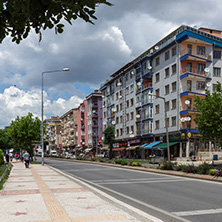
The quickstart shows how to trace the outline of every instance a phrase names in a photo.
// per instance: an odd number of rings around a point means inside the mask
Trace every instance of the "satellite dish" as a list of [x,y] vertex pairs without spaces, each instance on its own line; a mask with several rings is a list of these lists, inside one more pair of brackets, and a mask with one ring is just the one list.
[[190,100],[186,100],[185,103],[187,105],[189,105],[190,104]]
[[155,46],[155,50],[159,50],[159,46]]
[[122,85],[121,82],[118,82],[117,85],[120,86]]
[[138,114],[137,113],[136,118],[140,118],[140,114]]
[[181,122],[185,122],[185,120],[186,122],[185,117],[183,117],[179,120],[181,120]]
[[121,99],[122,97],[120,94],[119,98]]
[[116,123],[113,119],[112,124],[114,125]]
[[151,49],[150,51],[151,55],[153,53],[153,49]]
[[132,76],[134,73],[134,71],[131,71]]
[[207,85],[205,86],[210,87],[211,85],[211,83],[209,82],[205,84]]
[[186,119],[187,121],[191,121],[191,117],[187,117]]
[[141,86],[141,82],[138,82],[137,85],[140,86]]
[[208,68],[206,68],[203,70],[207,73],[211,70]]
[[152,66],[149,66],[148,69],[151,70],[152,68]]

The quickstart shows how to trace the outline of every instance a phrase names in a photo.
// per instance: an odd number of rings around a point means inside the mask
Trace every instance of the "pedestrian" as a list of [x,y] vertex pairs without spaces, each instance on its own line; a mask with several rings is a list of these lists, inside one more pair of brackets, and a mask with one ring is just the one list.
[[9,156],[11,163],[13,160],[13,154],[14,153],[10,152]]
[[19,157],[17,152],[15,155],[16,163]]
[[23,156],[25,163],[26,168],[29,168],[30,156],[30,154],[26,151],[28,150],[26,150]]
[[6,153],[5,158],[6,158],[6,162],[9,163],[9,155],[10,154]]

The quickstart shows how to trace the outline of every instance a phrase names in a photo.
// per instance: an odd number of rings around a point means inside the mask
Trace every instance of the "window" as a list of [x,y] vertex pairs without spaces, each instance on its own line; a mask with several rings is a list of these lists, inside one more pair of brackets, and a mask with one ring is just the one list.
[[126,128],[127,132],[125,133],[129,134],[129,127]]
[[120,123],[119,122],[119,117],[116,117],[116,124]]
[[206,65],[204,64],[197,63],[197,73],[205,73],[204,68],[205,70]]
[[126,108],[129,108],[129,100],[127,100],[126,103]]
[[159,120],[155,121],[155,128],[158,129],[159,129]]
[[[167,122],[167,127],[169,127],[169,118],[167,118],[166,124]],[[166,128],[166,125],[165,126]]]
[[175,92],[176,90],[176,81],[172,83],[172,92]]
[[214,51],[213,54],[213,58],[216,59],[221,59],[221,51]]
[[126,81],[128,81],[129,75],[129,73],[126,73],[125,78]]
[[130,85],[130,93],[133,93],[134,89],[134,85],[132,85],[134,84]]
[[123,129],[121,127],[120,132],[120,136],[124,135],[123,134]]
[[119,129],[116,130],[117,137],[119,137]]
[[133,120],[134,116],[134,112],[131,112],[130,115],[130,120]]
[[119,93],[117,91],[116,95],[116,99],[117,101],[119,97]]
[[176,116],[174,116],[171,118],[172,126],[176,126]]
[[104,116],[105,119],[106,117],[106,113],[105,111],[103,116]]
[[127,113],[126,116],[126,121],[129,121],[129,113]]
[[160,92],[159,91],[161,90],[157,89],[155,91],[155,95],[158,96],[159,96]]
[[173,100],[172,101],[172,109],[176,109],[176,99],[175,99]]
[[155,65],[158,66],[160,62],[160,58],[158,56],[155,61]]
[[126,87],[126,95],[130,94],[129,93],[129,87]]
[[201,81],[197,81],[196,89],[199,90],[205,90],[205,82]]
[[120,111],[122,111],[122,103],[120,103]]
[[119,110],[119,105],[116,105],[116,112],[120,111]]
[[159,114],[159,110],[160,108],[159,104],[155,106],[155,114]]
[[133,124],[130,128],[132,133],[134,132],[134,127]]
[[176,46],[172,48],[172,57],[176,55]]
[[177,70],[176,69],[176,64],[175,64],[173,65],[172,66],[172,76],[174,73],[175,75]]
[[168,111],[169,111],[169,101],[165,102],[165,110]]
[[165,95],[169,94],[169,85],[166,85],[165,88]]
[[158,82],[159,82],[160,78],[160,74],[158,73],[156,73],[155,76],[155,81]]
[[169,76],[169,68],[166,68],[165,71],[165,78],[168,78]]
[[132,99],[134,98],[130,99],[130,106],[133,106],[134,104],[134,99]]
[[121,124],[123,119],[121,115],[120,117],[120,122]]
[[218,77],[222,76],[221,75],[221,68],[214,67],[213,70],[213,76]]
[[130,74],[130,79],[132,79],[134,74],[134,71],[131,71]]
[[168,51],[166,52],[165,53],[165,61],[169,59],[170,55],[170,52]]
[[197,54],[200,55],[205,55],[205,47],[203,46],[197,46]]

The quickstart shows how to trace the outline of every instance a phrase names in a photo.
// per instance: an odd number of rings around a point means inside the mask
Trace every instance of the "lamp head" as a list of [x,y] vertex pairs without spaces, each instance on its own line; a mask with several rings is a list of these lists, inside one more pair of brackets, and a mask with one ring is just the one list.
[[63,71],[69,71],[71,69],[67,68],[63,68],[62,72]]

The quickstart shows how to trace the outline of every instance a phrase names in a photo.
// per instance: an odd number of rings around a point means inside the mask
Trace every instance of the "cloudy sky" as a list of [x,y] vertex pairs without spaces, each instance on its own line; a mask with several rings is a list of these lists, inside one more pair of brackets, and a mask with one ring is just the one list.
[[167,34],[183,24],[191,26],[204,27],[209,27],[221,30],[222,12],[222,3],[218,0],[158,0],[154,1],[148,0],[110,0],[114,5],[110,7],[104,5],[98,7],[96,14],[98,20],[92,25],[83,21],[79,20],[74,21],[72,26],[66,23],[64,33],[60,35],[55,35],[54,30],[45,31],[41,42],[38,41],[38,36],[33,33],[25,40],[20,44],[12,43],[10,38],[5,39],[0,46],[0,75],[1,79],[0,86],[0,128],[7,126],[17,116],[23,116],[30,112],[39,117],[41,116],[41,73],[45,71],[54,70],[59,70],[65,67],[71,68],[69,72],[65,72],[48,74],[44,75],[44,104],[45,108],[44,113],[45,117],[49,117],[53,115],[60,116],[70,109],[78,106],[84,98],[96,89],[117,70],[149,48]]

